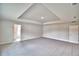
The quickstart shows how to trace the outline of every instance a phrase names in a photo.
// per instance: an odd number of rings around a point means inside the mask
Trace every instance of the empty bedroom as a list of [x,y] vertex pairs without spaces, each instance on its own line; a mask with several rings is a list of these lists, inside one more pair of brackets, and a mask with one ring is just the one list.
[[0,3],[0,56],[79,56],[79,3]]

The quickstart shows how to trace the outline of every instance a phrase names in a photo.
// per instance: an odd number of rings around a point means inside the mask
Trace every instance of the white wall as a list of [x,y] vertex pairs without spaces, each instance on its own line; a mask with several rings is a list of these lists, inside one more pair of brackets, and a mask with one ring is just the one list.
[[43,37],[52,38],[53,39],[65,41],[76,43],[78,43],[79,41],[79,25],[75,25],[67,24],[50,24],[48,25],[44,25],[43,30]]
[[1,31],[2,31],[1,28],[1,19],[0,22],[0,43],[2,38]]
[[22,24],[22,30],[21,28],[22,32],[21,31],[22,38],[21,36],[22,40],[26,40],[29,39],[42,37],[42,25],[35,24],[27,23],[26,24]]
[[79,25],[69,25],[69,41],[77,43],[79,42]]
[[[22,25],[22,32],[21,30],[22,34],[21,32],[22,38],[21,36],[22,40],[25,40],[35,38],[42,37],[43,34],[43,37],[46,37],[55,39],[67,41],[74,42],[78,42],[79,40],[78,41],[79,37],[79,25],[75,25],[61,24],[55,24],[45,25],[43,26],[38,24],[26,23],[21,23]],[[14,23],[10,21],[1,21],[0,19],[0,44],[9,43],[13,42],[14,41],[13,36],[13,28],[12,30],[13,26]]]
[[[0,22],[0,44],[11,43],[15,41],[15,39],[13,37],[13,27],[14,23],[17,24],[19,24],[16,22],[11,21],[5,20],[7,21],[3,20],[1,21]],[[29,23],[19,23],[20,24],[22,25],[22,29],[21,33],[22,37],[21,35],[22,40],[25,40],[35,38],[42,37],[42,25]],[[1,39],[1,37],[2,37],[2,38]]]
[[13,42],[13,31],[12,26],[13,28],[13,23],[9,21],[1,21],[0,24],[1,24],[0,28],[2,33],[0,34],[2,37],[0,40],[0,44],[9,43]]
[[43,31],[43,36],[46,37],[56,39],[61,40],[65,39],[63,40],[68,40],[68,25],[66,24],[51,24],[49,25],[45,25],[43,29],[44,33]]

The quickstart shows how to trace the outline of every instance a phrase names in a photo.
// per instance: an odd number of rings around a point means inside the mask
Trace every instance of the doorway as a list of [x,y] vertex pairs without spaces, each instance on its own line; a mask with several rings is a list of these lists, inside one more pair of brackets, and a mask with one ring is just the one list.
[[14,26],[14,42],[21,41],[21,25],[19,24],[14,24],[13,28]]

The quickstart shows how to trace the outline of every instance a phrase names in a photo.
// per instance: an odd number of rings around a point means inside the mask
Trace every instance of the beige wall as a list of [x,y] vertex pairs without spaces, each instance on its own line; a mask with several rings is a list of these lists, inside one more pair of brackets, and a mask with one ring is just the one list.
[[22,24],[22,29],[20,30],[22,30],[21,35],[22,37],[21,36],[22,40],[26,40],[29,39],[42,37],[42,25],[35,24],[27,23],[26,24]]

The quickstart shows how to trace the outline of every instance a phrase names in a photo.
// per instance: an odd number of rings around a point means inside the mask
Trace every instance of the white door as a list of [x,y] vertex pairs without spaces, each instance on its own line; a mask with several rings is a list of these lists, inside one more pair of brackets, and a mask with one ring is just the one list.
[[69,25],[69,41],[76,43],[78,43],[78,25]]

